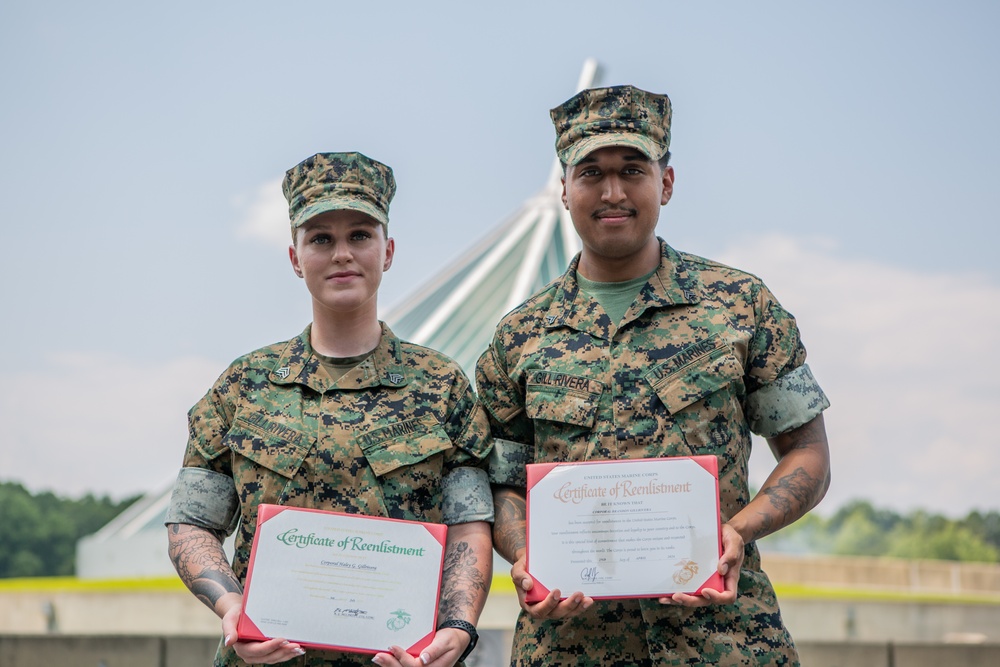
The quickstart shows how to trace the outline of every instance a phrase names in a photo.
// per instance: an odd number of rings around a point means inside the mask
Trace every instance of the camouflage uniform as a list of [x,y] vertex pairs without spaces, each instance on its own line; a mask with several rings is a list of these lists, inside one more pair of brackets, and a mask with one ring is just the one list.
[[[228,479],[235,518],[239,519],[232,570],[244,581],[260,502],[420,521],[455,523],[492,519],[492,505],[475,491],[479,465],[490,449],[489,427],[464,374],[454,361],[432,350],[399,340],[386,327],[376,352],[335,382],[323,371],[309,343],[309,329],[293,340],[260,349],[236,360],[189,413],[189,439],[184,461],[186,475],[196,474],[213,483]],[[171,507],[171,522],[196,524],[214,530],[229,518],[206,520],[198,502],[190,498]],[[311,650],[304,657],[286,664],[315,665],[370,665],[370,656],[327,653]],[[219,656],[218,665],[242,665],[230,648]],[[211,505],[219,490],[208,490],[205,505]]]
[[[829,405],[807,367],[796,323],[757,277],[674,249],[661,240],[661,263],[617,327],[595,300],[580,291],[576,278],[577,256],[564,276],[501,320],[492,343],[477,364],[477,385],[496,440],[490,463],[491,482],[525,488],[524,464],[712,454],[718,456],[722,518],[725,522],[748,503],[747,466],[753,431],[768,438],[806,423]],[[598,601],[583,614],[566,620],[534,620],[522,611],[516,626],[512,665],[797,665],[796,651],[782,621],[772,586],[761,569],[758,548],[748,543],[735,605],[694,608],[660,605],[655,599]]]
[[[379,345],[367,358],[335,380],[323,367],[311,344],[311,326],[292,340],[262,348],[235,360],[189,413],[189,441],[165,523],[193,524],[221,535],[236,532],[232,570],[241,582],[245,581],[259,503],[449,524],[493,520],[493,510],[484,461],[492,445],[488,423],[466,376],[454,360],[427,348],[399,340],[383,323]],[[387,226],[389,204],[396,187],[390,168],[359,153],[319,153],[288,171],[283,185],[293,230],[323,212],[348,209],[358,211]],[[281,664],[313,667],[372,664],[370,655],[309,650],[305,655]],[[220,646],[215,665],[243,666],[233,649]]]

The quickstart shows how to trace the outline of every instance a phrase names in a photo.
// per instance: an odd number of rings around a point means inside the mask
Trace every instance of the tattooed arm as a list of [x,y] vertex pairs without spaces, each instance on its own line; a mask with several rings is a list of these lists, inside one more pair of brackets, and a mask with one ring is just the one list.
[[240,604],[242,599],[242,587],[229,565],[220,539],[212,531],[189,524],[168,524],[169,556],[181,580],[197,598],[221,618],[234,605]]
[[769,439],[769,444],[778,461],[776,466],[754,499],[729,522],[740,534],[745,542],[751,542],[788,526],[818,504],[825,494],[830,484],[830,461],[828,444],[822,413],[802,426]]
[[689,606],[704,606],[710,604],[730,604],[736,601],[740,570],[743,562],[745,544],[781,529],[801,517],[818,503],[825,494],[830,482],[829,451],[822,413],[802,426],[769,439],[768,443],[779,462],[758,493],[747,506],[722,526],[723,555],[720,559],[719,573],[723,575],[725,585],[723,591],[703,590],[700,596],[681,594],[659,599],[661,603]]
[[492,545],[490,537],[490,524],[482,521],[450,525],[445,553],[439,616],[441,620],[463,620],[476,625],[485,603],[492,579]]
[[[492,547],[489,522],[475,521],[449,526],[444,560],[438,622],[449,620],[460,620],[476,625],[485,603],[492,579]],[[419,658],[408,655],[402,647],[392,646],[389,654],[379,653],[371,661],[382,667],[452,667],[472,640],[470,634],[459,628],[444,628],[436,633],[434,640],[421,654]]]
[[526,540],[526,499],[523,492],[513,487],[497,486],[493,492],[495,516],[495,521],[493,527],[493,541],[494,547],[500,555],[510,563],[515,563],[524,555]]
[[500,555],[512,564],[511,573],[521,608],[534,618],[563,618],[575,615],[589,608],[593,603],[593,599],[585,596],[580,592],[574,592],[565,599],[560,601],[561,590],[555,589],[543,600],[533,604],[526,603],[526,594],[533,586],[533,582],[526,570],[526,499],[523,491],[514,487],[498,486],[493,490],[495,514],[493,533],[494,547]]
[[169,556],[180,578],[193,594],[221,618],[226,646],[233,646],[238,656],[248,663],[267,664],[283,662],[304,653],[300,646],[278,638],[263,642],[237,642],[235,633],[242,603],[242,587],[227,560],[220,537],[210,530],[189,524],[167,524]]

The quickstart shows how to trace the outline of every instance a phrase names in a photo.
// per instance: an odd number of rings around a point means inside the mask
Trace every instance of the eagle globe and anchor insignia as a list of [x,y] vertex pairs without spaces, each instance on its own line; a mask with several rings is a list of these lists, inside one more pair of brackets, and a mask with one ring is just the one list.
[[407,612],[401,609],[398,609],[391,613],[389,618],[386,623],[387,628],[394,631],[398,631],[401,630],[409,624],[411,620],[411,615]]
[[690,560],[680,560],[675,567],[679,568],[674,572],[672,577],[675,583],[682,585],[689,583],[697,573],[699,569],[697,563]]

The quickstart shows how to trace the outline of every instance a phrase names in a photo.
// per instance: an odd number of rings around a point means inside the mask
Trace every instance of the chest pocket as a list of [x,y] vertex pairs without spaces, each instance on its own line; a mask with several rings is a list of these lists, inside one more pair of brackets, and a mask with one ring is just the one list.
[[549,371],[533,371],[526,381],[525,412],[532,420],[542,420],[592,428],[595,422],[603,387],[602,383],[587,378]]
[[372,491],[377,494],[385,515],[391,518],[437,522],[441,521],[441,508],[443,501],[441,481],[444,475],[444,455],[453,445],[442,425],[433,415],[425,415],[369,431],[358,436],[358,443],[378,481]]
[[[715,454],[725,457],[734,455],[730,448],[740,431],[743,418],[737,390],[743,374],[743,368],[730,347],[719,335],[693,344],[647,372],[644,376],[672,419],[673,425],[678,431],[690,454]],[[724,458],[721,463],[725,466],[729,458]]]
[[451,441],[441,424],[432,414],[399,422],[361,434],[358,438],[360,447],[372,469],[379,478],[405,466],[412,466],[452,447]]
[[675,415],[695,403],[721,390],[742,377],[743,369],[730,348],[718,335],[708,339],[689,346],[649,371],[644,376],[671,415]]
[[289,483],[299,470],[306,456],[312,447],[313,441],[294,430],[257,415],[238,417],[222,442],[233,452],[233,477],[242,498],[252,497],[254,502],[250,505],[245,499],[242,505],[255,507],[260,502],[279,502],[283,496]]

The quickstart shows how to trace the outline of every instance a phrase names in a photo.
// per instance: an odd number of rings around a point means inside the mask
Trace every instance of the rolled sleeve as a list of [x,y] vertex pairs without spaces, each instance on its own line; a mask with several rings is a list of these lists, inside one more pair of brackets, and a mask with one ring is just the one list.
[[231,477],[205,469],[185,467],[181,469],[175,483],[165,520],[166,524],[178,523],[183,524],[190,524],[228,535],[235,529],[239,516],[239,502],[234,482]]
[[526,444],[494,437],[494,448],[487,461],[487,468],[489,475],[489,479],[492,484],[520,487],[526,487],[526,465],[532,461],[530,447]]
[[807,423],[829,407],[830,403],[812,374],[806,363],[768,384],[763,386],[747,396],[747,418],[752,431],[766,438],[774,437]]
[[442,481],[442,522],[451,525],[476,521],[486,521],[492,523],[494,518],[494,510],[489,481],[486,471],[479,468],[467,467],[459,467],[445,475]]

